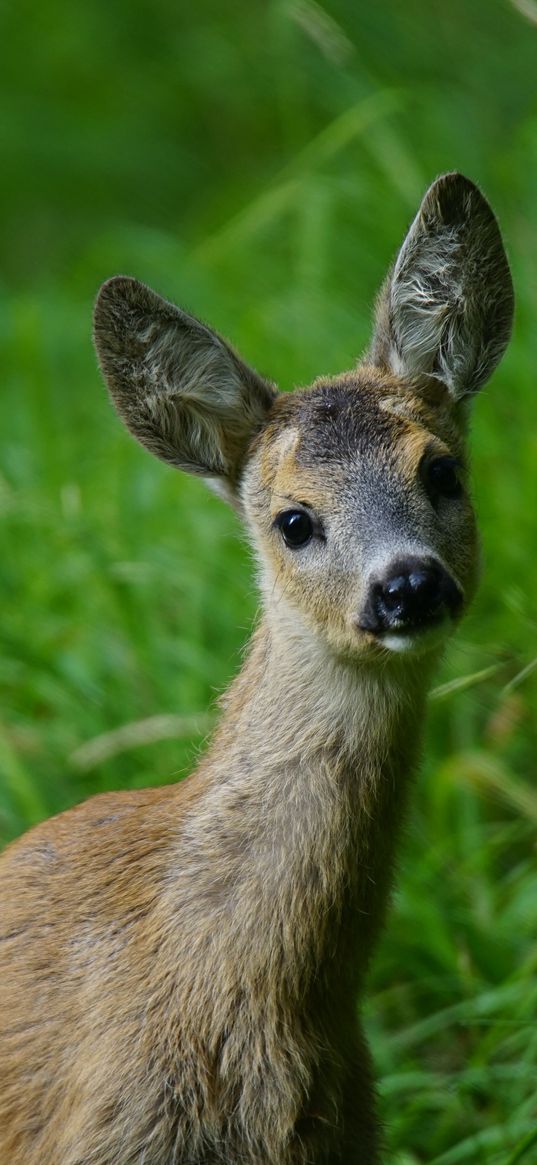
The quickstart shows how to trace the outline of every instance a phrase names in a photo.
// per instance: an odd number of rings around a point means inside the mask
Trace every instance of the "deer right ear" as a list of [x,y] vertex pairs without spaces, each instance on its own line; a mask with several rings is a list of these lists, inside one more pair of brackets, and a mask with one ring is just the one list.
[[514,300],[511,276],[498,225],[490,206],[474,184],[457,172],[438,178],[427,192],[379,297],[375,333],[370,356],[373,361],[406,378],[434,376],[444,383],[455,400],[474,393],[489,377],[502,356],[511,334]]
[[233,494],[250,441],[264,423],[276,395],[274,387],[245,365],[224,340],[200,322],[161,298],[140,282],[126,277],[114,277],[104,284],[97,299],[94,318],[94,339],[100,366],[118,414],[135,437],[155,455],[180,469],[215,480],[225,494]]

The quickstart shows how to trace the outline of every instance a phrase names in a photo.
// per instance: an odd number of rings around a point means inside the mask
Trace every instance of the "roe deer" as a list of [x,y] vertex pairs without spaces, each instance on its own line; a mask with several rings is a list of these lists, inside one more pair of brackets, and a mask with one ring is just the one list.
[[259,559],[263,612],[242,671],[230,686],[214,741],[192,777],[173,787],[101,795],[39,826],[8,848],[1,862],[0,1005],[0,1162],[8,1165],[378,1165],[381,1153],[369,1055],[355,1007],[384,917],[396,842],[418,753],[427,687],[443,643],[475,592],[477,570],[475,519],[467,490],[465,439],[469,400],[491,374],[508,343],[514,306],[511,279],[496,219],[478,188],[459,174],[447,174],[430,186],[379,297],[372,348],[356,369],[285,395],[245,365],[220,336],[131,278],[117,277],[104,284],[96,305],[94,342],[116,410],[135,437],[164,461],[212,481],[243,517]]

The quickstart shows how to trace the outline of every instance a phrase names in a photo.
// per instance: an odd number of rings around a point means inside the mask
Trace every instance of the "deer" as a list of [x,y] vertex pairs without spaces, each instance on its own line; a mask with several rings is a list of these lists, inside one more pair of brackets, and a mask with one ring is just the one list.
[[262,608],[242,668],[225,695],[215,736],[193,774],[173,786],[100,794],[35,827],[5,849],[0,866],[0,1165],[379,1165],[384,1153],[371,1059],[358,1005],[392,890],[395,851],[419,758],[427,693],[446,642],[475,594],[479,574],[476,520],[469,492],[467,436],[470,403],[502,357],[510,337],[514,301],[510,271],[496,218],[478,187],[458,173],[447,173],[429,187],[379,295],[370,350],[350,372],[318,378],[311,386],[282,392],[247,365],[217,333],[131,277],[115,276],[100,288],[93,332],[100,366],[118,416],[139,442],[169,465],[205,479],[238,511],[256,553]]

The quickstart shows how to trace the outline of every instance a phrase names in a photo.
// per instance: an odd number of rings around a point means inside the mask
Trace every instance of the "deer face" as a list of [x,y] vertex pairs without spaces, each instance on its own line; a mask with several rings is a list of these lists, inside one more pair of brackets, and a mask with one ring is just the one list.
[[117,410],[133,434],[154,453],[175,466],[208,478],[245,518],[259,556],[265,603],[302,622],[340,654],[375,656],[379,651],[421,653],[435,646],[459,618],[475,589],[477,566],[475,521],[468,493],[464,439],[468,400],[491,375],[509,340],[513,308],[512,283],[498,227],[489,205],[474,185],[456,173],[439,178],[427,192],[379,298],[371,352],[357,370],[290,394],[279,394],[240,359],[221,338],[132,279],[117,278],[104,285],[96,306],[95,337],[101,365]]
[[240,485],[242,502],[259,555],[263,588],[267,604],[287,604],[310,627],[346,655],[384,650],[422,652],[436,646],[458,620],[475,589],[477,556],[475,519],[468,493],[463,436],[448,393],[431,378],[419,391],[372,366],[365,366],[352,374],[316,383],[310,389],[277,399]]

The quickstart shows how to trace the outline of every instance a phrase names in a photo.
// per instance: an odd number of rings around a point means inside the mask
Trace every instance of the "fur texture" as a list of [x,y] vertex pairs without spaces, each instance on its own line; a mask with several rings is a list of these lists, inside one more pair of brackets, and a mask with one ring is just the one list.
[[[384,293],[370,360],[352,372],[281,397],[212,332],[131,279],[106,283],[96,307],[95,335],[99,358],[117,411],[136,437],[165,461],[209,478],[238,507],[258,554],[263,613],[242,670],[224,698],[220,728],[195,774],[175,787],[100,796],[33,829],[6,851],[0,863],[0,1165],[379,1165],[381,1152],[370,1061],[355,1007],[389,897],[395,847],[418,754],[427,686],[451,617],[434,632],[380,637],[364,627],[361,613],[389,571],[406,558],[435,562],[468,604],[476,585],[476,530],[465,481],[464,422],[455,398],[477,387],[505,347],[513,298],[508,270],[491,211],[475,188],[457,175],[441,179],[429,191]],[[432,499],[423,481],[430,458],[456,457],[462,484],[453,496]],[[312,536],[295,549],[282,536],[281,516],[290,510],[308,516]]]

